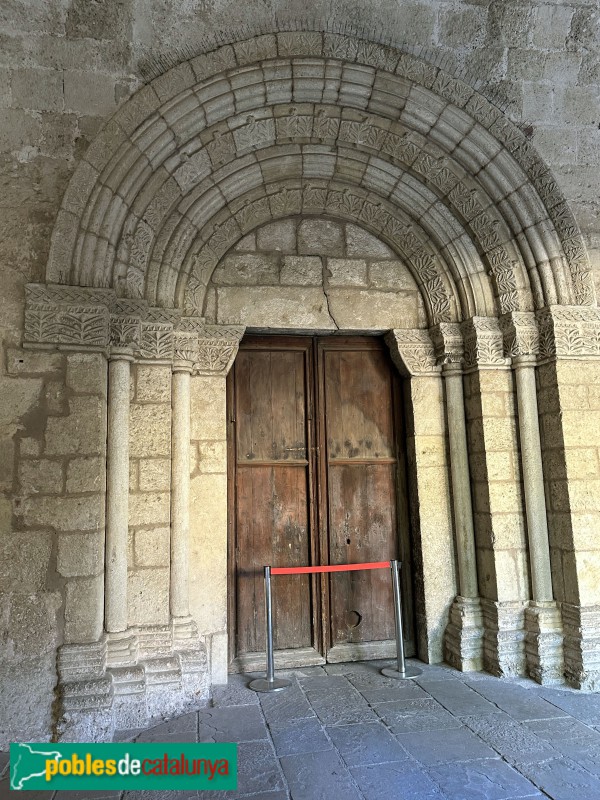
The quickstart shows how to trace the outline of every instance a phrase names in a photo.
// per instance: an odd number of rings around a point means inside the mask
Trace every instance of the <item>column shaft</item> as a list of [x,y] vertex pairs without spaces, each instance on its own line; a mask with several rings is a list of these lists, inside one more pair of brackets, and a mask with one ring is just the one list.
[[534,602],[551,602],[553,597],[548,532],[544,487],[535,379],[535,356],[519,356],[514,359],[516,383],[521,456],[530,560],[530,567]]
[[478,596],[475,538],[474,531],[465,416],[462,370],[459,364],[446,364],[443,368],[446,390],[446,400],[452,485],[453,508],[455,525],[460,595],[467,598],[474,598]]
[[171,561],[170,584],[170,609],[172,617],[185,617],[189,615],[189,516],[190,470],[189,456],[190,440],[190,368],[183,366],[175,366],[172,378],[172,462],[171,489]]
[[108,410],[107,473],[106,565],[105,570],[105,629],[111,633],[121,632],[127,629],[128,619],[127,588],[128,574],[127,554],[128,546],[129,445],[130,356],[125,354],[114,354],[109,363]]

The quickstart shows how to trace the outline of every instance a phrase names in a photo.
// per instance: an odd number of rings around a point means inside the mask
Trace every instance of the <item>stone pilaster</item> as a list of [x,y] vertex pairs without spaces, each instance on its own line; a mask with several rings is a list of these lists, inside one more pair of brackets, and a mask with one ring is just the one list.
[[564,671],[567,681],[575,687],[596,690],[600,687],[600,544],[598,536],[598,522],[600,512],[600,390],[600,310],[594,307],[551,306],[536,313],[540,335],[540,348],[538,373],[541,434],[550,541],[550,554],[554,592],[562,612],[564,632]]
[[485,631],[484,640],[484,667],[493,674],[512,675],[525,673],[525,631],[524,610],[529,598],[529,581],[522,495],[518,457],[518,445],[514,388],[509,363],[504,355],[502,334],[495,318],[474,317],[461,325],[465,344],[465,389],[479,583]]
[[483,667],[483,622],[478,590],[475,541],[464,402],[462,367],[464,347],[459,324],[442,323],[431,331],[435,345],[438,362],[442,362],[442,372],[444,380],[452,488],[452,502],[457,559],[459,591],[450,609],[450,619],[445,636],[445,659],[460,670],[477,670]]
[[521,464],[527,526],[527,534],[532,592],[532,598],[525,612],[526,642],[526,663],[528,675],[543,684],[562,682],[564,669],[562,639],[562,624],[560,612],[554,599],[550,560],[550,551],[542,464],[535,371],[539,346],[539,339],[534,314],[514,312],[501,317],[500,323],[504,336],[505,354],[511,358],[515,377],[517,399]]
[[410,482],[411,502],[411,530],[415,540],[414,552],[421,558],[421,563],[415,563],[417,633],[419,657],[428,662],[439,662],[444,658],[443,645],[450,607],[457,593],[449,475],[446,441],[447,435],[441,367],[437,365],[433,344],[427,331],[392,330],[386,338],[392,358],[401,373],[410,378],[407,389],[409,393],[407,428],[408,469],[412,477]]

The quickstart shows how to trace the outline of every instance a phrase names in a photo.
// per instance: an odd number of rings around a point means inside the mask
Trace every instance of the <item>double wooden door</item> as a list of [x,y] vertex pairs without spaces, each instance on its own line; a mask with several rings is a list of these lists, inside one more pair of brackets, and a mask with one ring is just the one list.
[[[400,385],[383,342],[374,338],[247,337],[243,340],[228,382],[229,456],[229,636],[232,670],[260,669],[264,667],[265,631],[263,565],[282,566],[355,563],[400,558],[403,562],[404,627],[408,654],[415,653],[404,458],[404,439]],[[300,666],[325,662],[388,657],[394,656],[394,615],[389,569],[326,574],[272,577],[276,666]]]

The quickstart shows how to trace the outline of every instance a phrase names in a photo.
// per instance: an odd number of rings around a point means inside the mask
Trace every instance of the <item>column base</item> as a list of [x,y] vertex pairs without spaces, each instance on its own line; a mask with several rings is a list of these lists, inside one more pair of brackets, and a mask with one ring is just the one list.
[[507,677],[526,676],[524,614],[525,602],[500,602],[482,599],[481,602],[485,632],[484,637],[484,651],[483,655],[484,669],[494,675]]
[[104,634],[99,642],[82,645],[66,645],[60,648],[58,659],[59,685],[58,719],[53,734],[53,741],[111,741],[116,730],[145,727],[204,706],[209,696],[210,682],[206,648],[199,638],[195,623],[187,617],[183,622],[173,621],[170,625],[133,628],[118,634]]
[[525,609],[525,621],[526,637],[525,641],[526,667],[528,676],[542,685],[555,685],[564,683],[563,628],[560,612],[555,602],[547,603],[539,603],[531,602],[529,607]]
[[444,647],[445,661],[460,671],[481,671],[483,667],[483,654],[484,634],[483,619],[480,599],[457,596],[453,602],[450,611],[450,620],[445,632]]
[[562,602],[561,607],[563,621],[564,641],[565,676],[568,683],[575,688],[596,691],[600,691],[600,605],[583,607]]

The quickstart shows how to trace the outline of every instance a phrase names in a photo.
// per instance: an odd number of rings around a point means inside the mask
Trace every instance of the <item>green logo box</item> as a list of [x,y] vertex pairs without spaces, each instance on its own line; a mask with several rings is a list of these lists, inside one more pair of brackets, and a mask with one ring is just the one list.
[[82,743],[60,744],[37,743],[10,744],[10,789],[15,790],[180,790],[195,789],[228,790],[237,789],[237,745],[233,743],[110,743],[104,744]]

